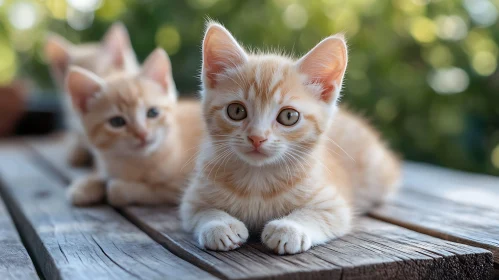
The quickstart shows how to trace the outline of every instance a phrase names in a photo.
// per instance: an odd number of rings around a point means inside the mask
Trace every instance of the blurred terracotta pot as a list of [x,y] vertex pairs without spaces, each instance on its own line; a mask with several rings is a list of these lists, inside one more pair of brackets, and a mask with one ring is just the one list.
[[27,99],[27,83],[21,80],[17,80],[8,85],[0,86],[0,136],[6,136],[12,133],[17,123],[22,116],[26,109]]

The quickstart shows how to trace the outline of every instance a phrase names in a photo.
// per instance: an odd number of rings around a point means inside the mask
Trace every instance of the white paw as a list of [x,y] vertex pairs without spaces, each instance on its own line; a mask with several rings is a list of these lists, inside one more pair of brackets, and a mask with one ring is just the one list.
[[311,248],[311,239],[305,231],[302,226],[292,221],[282,220],[275,220],[268,223],[264,228],[261,238],[263,243],[270,249],[279,254],[294,254],[303,252]]
[[72,182],[66,192],[67,199],[75,206],[85,206],[95,204],[103,201],[105,194],[105,185],[104,181],[102,181],[87,177],[83,177],[85,178],[80,178]]
[[200,246],[211,250],[222,251],[227,251],[235,249],[241,246],[247,239],[249,235],[247,228],[241,221],[234,219],[224,221],[211,221],[202,226],[199,232],[198,239]]
[[130,199],[127,194],[127,187],[126,183],[123,182],[118,180],[110,180],[107,186],[107,200],[109,204],[116,207],[120,207],[125,206],[131,203]]

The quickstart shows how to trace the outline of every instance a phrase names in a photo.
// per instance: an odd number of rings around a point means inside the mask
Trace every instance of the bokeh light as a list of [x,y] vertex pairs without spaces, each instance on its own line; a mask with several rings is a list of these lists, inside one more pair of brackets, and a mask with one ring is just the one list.
[[292,29],[302,29],[307,23],[308,19],[308,15],[306,10],[301,5],[297,4],[290,4],[285,10],[283,14],[283,20],[286,25],[287,26]]
[[497,21],[498,13],[496,6],[492,4],[489,0],[463,0],[466,9],[474,22],[479,25],[484,26],[491,26]]
[[169,55],[173,55],[177,53],[181,45],[181,39],[179,34],[177,30],[174,26],[168,25],[166,25],[159,28],[156,34],[156,41],[157,45],[165,49]]
[[15,3],[11,5],[8,11],[8,16],[10,24],[15,28],[19,30],[26,30],[34,27],[37,20],[37,12],[34,5],[29,2],[21,1]]
[[497,67],[497,57],[493,54],[491,52],[485,51],[481,51],[474,54],[472,61],[472,66],[475,71],[479,74],[483,76],[487,76],[490,75],[495,72],[495,71]]
[[88,28],[92,25],[94,18],[94,13],[92,12],[86,12],[71,8],[69,8],[67,14],[67,22],[70,27],[71,27],[75,30],[83,30]]
[[437,92],[441,94],[451,94],[463,92],[465,90],[466,90],[469,84],[469,77],[467,73],[462,69],[455,67],[446,68],[438,69],[431,73],[429,77],[429,83],[432,88]]
[[425,17],[417,17],[412,20],[410,28],[410,32],[413,37],[418,41],[424,43],[428,43],[433,42],[436,38],[436,27],[433,21]]
[[100,5],[101,4],[101,0],[66,0],[69,5],[73,8],[81,12],[92,12],[96,10]]
[[437,25],[437,35],[441,38],[447,40],[453,40],[455,41],[463,39],[467,36],[468,29],[467,25],[461,17],[454,15],[451,16],[441,16],[437,17],[436,21]]

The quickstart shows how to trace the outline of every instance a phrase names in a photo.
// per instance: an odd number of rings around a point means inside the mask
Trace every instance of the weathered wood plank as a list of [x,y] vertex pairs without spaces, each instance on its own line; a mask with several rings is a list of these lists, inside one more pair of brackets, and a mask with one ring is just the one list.
[[30,154],[22,150],[13,150],[3,147],[0,151],[2,158],[0,162],[0,173],[2,184],[2,192],[6,201],[11,209],[29,248],[46,279],[194,279],[211,279],[211,275],[174,255],[120,215],[112,208],[104,205],[96,207],[82,208],[73,208],[66,201],[63,185],[60,179],[50,175],[46,170],[33,162]]
[[[290,279],[451,279],[455,278],[466,279],[481,279],[490,275],[492,268],[492,256],[490,252],[477,248],[442,240],[368,218],[361,219],[354,233],[323,246],[319,246],[305,253],[292,256],[276,256],[258,243],[252,243],[235,251],[218,253],[204,250],[197,247],[191,236],[180,229],[180,225],[175,208],[164,208],[127,207],[120,211],[156,240],[175,253],[218,276],[231,279],[275,278]],[[61,153],[61,144],[50,144],[37,142],[31,144],[61,175],[70,179],[80,174],[69,168],[59,158],[51,155]]]
[[404,187],[392,201],[372,211],[370,216],[439,238],[484,248],[491,251],[494,255],[495,266],[499,268],[499,178],[473,174],[469,174],[421,164],[408,163],[404,168],[406,182]]
[[[361,219],[354,233],[299,255],[291,256],[275,256],[257,242],[233,252],[223,253],[214,253],[197,248],[190,235],[182,231],[174,208],[155,209],[138,207],[129,207],[122,210],[142,228],[157,240],[178,254],[182,255],[206,269],[214,270],[229,278],[273,277],[282,276],[287,279],[306,275],[313,279],[360,279],[364,278],[375,279],[439,279],[447,277],[454,277],[464,279],[479,279],[487,276],[491,269],[492,256],[488,252],[475,248],[434,238],[382,222],[367,218]],[[272,263],[271,268],[265,265]]]
[[28,253],[23,245],[12,220],[0,196],[0,279],[10,280],[11,279],[38,279],[37,273]]
[[499,177],[487,175],[470,173],[440,167],[428,164],[408,162],[404,163],[404,176],[407,188],[419,191],[449,200],[464,204],[469,204],[489,208],[499,209]]

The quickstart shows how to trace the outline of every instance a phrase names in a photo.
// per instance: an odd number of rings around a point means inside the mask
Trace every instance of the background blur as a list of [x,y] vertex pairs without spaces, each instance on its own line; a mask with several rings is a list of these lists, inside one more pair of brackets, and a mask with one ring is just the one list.
[[200,48],[205,18],[210,17],[221,22],[247,47],[268,49],[277,47],[296,56],[303,54],[324,37],[337,32],[346,32],[350,47],[350,60],[346,80],[343,101],[356,111],[365,114],[383,133],[386,140],[407,159],[431,162],[450,167],[499,175],[499,73],[497,69],[499,34],[498,12],[499,0],[275,0],[271,1],[195,0],[180,1],[170,0],[0,0],[0,84],[6,86],[19,79],[32,85],[29,100],[54,100],[57,96],[42,57],[42,43],[47,30],[59,33],[74,43],[99,40],[111,23],[117,20],[123,21],[129,30],[136,53],[141,60],[156,46],[164,47],[171,57],[175,79],[180,92],[191,93],[198,89],[198,76],[200,65]]

